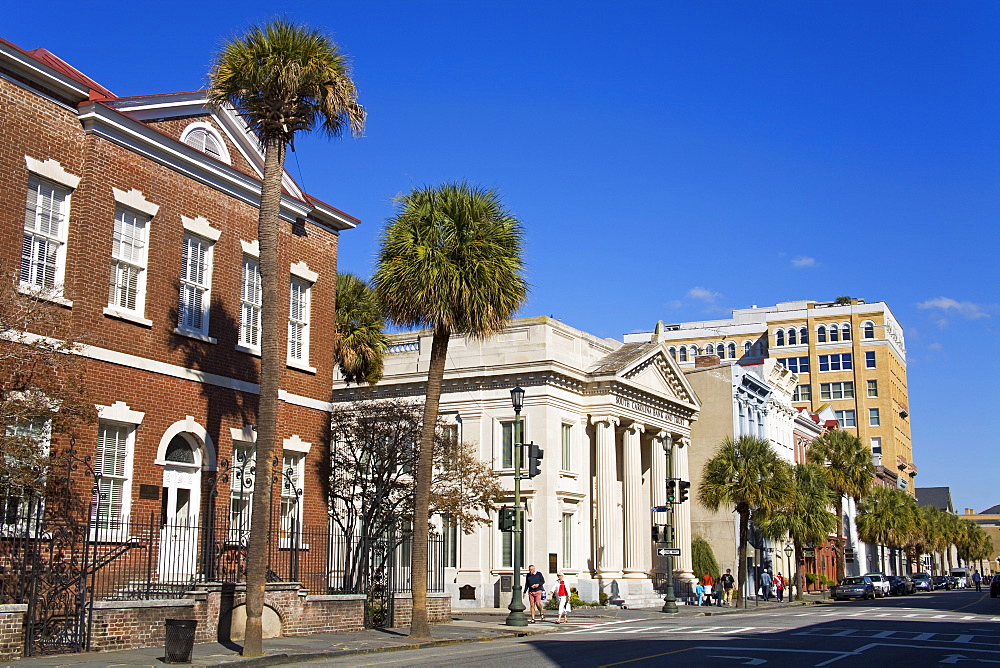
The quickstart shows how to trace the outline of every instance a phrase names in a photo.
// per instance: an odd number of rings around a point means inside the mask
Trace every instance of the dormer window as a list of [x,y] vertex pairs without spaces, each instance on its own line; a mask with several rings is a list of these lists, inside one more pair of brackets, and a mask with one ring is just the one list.
[[182,135],[182,142],[219,160],[228,163],[230,162],[228,151],[223,141],[216,131],[208,123],[195,123],[186,128]]

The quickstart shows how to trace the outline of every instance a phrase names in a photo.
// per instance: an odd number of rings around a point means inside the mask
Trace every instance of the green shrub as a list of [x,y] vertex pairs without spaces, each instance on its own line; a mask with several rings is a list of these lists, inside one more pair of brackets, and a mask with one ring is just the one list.
[[718,580],[720,576],[720,570],[715,556],[710,544],[701,535],[695,535],[692,540],[691,545],[691,549],[693,573],[699,580],[707,573],[711,574],[714,580]]
[[608,594],[604,592],[600,592],[599,595],[599,606],[603,606],[607,605],[607,602],[609,598]]

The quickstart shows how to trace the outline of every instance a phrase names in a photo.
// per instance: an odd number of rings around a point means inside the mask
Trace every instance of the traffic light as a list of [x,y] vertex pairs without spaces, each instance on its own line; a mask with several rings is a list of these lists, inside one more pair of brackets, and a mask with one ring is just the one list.
[[666,479],[666,500],[668,504],[672,504],[676,503],[677,480],[672,478]]
[[499,528],[501,532],[513,532],[516,527],[516,508],[504,506],[499,510]]
[[540,462],[543,458],[543,450],[540,446],[533,443],[527,444],[528,452],[528,478],[532,478],[540,474]]
[[690,484],[692,484],[688,481],[681,480],[678,482],[679,492],[679,503],[682,503],[688,500]]

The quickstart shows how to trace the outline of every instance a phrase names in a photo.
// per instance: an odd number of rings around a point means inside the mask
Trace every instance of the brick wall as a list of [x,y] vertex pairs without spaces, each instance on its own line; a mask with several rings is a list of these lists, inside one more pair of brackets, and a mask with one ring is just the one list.
[[27,608],[27,604],[9,604],[0,606],[0,662],[22,656],[23,651],[24,635],[23,621]]
[[[443,623],[451,620],[451,604],[452,596],[448,593],[427,593],[427,600],[428,614],[430,623]],[[410,593],[397,593],[394,602],[392,626],[396,628],[409,626],[411,622],[412,606],[412,601]]]

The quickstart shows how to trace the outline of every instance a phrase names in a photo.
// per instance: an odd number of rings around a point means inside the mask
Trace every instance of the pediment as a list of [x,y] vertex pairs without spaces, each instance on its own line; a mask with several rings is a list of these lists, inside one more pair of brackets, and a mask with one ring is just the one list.
[[696,395],[682,372],[661,343],[632,343],[624,346],[601,360],[590,372],[594,375],[600,377],[612,376],[621,379],[638,390],[694,406],[698,404]]

